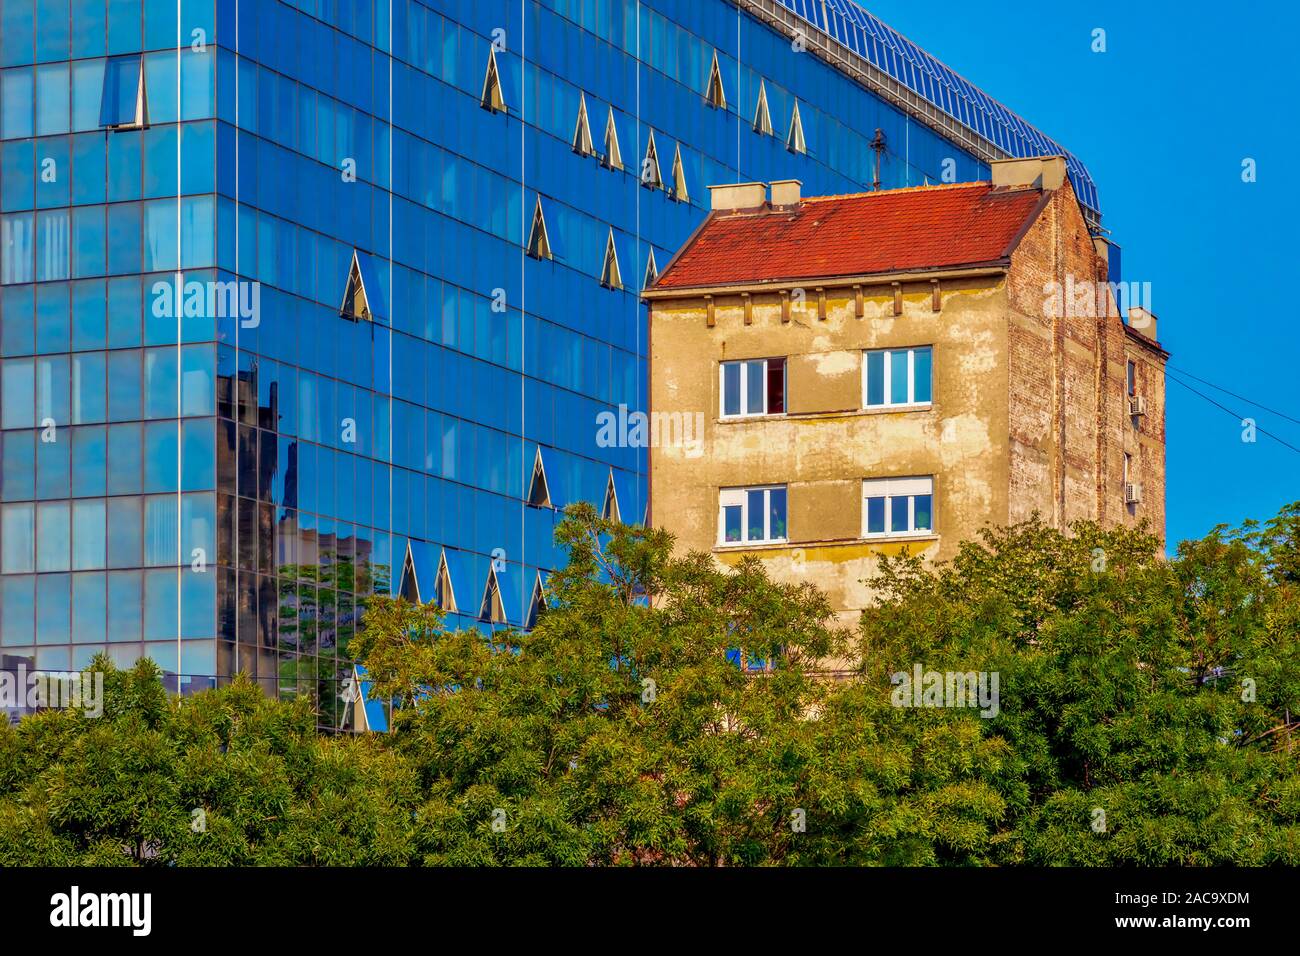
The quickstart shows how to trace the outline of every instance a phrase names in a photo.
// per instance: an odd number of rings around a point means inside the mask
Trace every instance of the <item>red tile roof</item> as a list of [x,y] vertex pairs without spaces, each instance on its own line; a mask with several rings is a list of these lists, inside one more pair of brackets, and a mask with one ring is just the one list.
[[798,207],[714,213],[659,279],[654,289],[694,288],[822,278],[845,277],[973,265],[1002,259],[1033,215],[1042,194],[1034,188],[997,188],[986,182],[919,187],[843,196],[807,198]]

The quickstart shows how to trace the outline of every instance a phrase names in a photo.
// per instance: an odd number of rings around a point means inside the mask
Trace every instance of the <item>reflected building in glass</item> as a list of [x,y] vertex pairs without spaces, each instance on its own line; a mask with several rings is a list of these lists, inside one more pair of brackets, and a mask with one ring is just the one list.
[[[986,178],[991,158],[1065,151],[847,0],[153,0],[3,0],[0,12],[0,648],[4,668],[76,669],[102,651],[124,666],[147,654],[183,693],[246,670],[270,693],[316,693],[326,725],[342,712],[337,680],[352,673],[347,651],[367,595],[390,592],[441,604],[454,626],[528,626],[540,608],[547,570],[563,560],[551,539],[559,509],[581,498],[631,522],[646,515],[646,449],[598,440],[600,413],[646,408],[646,318],[638,293],[707,214],[708,184],[799,178],[810,195]],[[1075,188],[1099,224],[1095,187],[1070,156]]]

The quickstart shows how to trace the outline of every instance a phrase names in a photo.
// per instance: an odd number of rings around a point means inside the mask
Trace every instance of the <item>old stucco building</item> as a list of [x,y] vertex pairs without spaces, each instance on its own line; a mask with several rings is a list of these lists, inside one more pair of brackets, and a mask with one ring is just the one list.
[[651,452],[650,521],[676,533],[679,548],[712,551],[722,563],[757,552],[778,577],[817,582],[848,621],[866,604],[878,555],[910,551],[943,560],[984,525],[1015,523],[1037,512],[1057,527],[1081,518],[1128,525],[1146,519],[1158,535],[1164,529],[1164,351],[1157,342],[1155,316],[1136,308],[1122,321],[1108,277],[1106,244],[1092,237],[1059,157],[994,163],[992,182],[924,187],[836,197],[802,198],[796,181],[714,187],[712,213],[645,294],[650,306],[651,414],[703,418],[703,441],[656,446]]

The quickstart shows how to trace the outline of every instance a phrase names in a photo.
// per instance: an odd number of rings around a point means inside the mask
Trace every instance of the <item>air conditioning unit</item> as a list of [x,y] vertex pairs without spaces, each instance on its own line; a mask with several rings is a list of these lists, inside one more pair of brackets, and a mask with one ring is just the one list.
[[1133,396],[1129,398],[1129,414],[1132,416],[1142,416],[1146,415],[1146,404],[1145,397],[1141,396]]
[[1124,487],[1126,504],[1135,504],[1141,502],[1142,498],[1142,487],[1141,483],[1127,482]]

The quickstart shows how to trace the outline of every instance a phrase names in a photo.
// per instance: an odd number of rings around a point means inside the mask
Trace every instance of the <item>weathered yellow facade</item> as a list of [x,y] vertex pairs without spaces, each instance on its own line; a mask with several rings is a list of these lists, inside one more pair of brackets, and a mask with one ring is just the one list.
[[[1063,176],[1007,262],[919,273],[819,278],[816,282],[650,291],[650,413],[704,413],[703,442],[693,447],[653,447],[650,459],[650,521],[675,533],[679,549],[710,551],[724,564],[758,553],[777,579],[815,582],[848,624],[871,599],[869,585],[881,555],[909,552],[942,561],[987,524],[1006,525],[1037,511],[1059,526],[1077,518],[1133,523],[1145,517],[1163,534],[1163,350],[1110,315],[1098,318],[1059,317],[1036,289],[1073,268],[1104,276],[1104,267]],[[904,407],[865,407],[863,367],[867,350],[929,347],[932,353],[931,401]],[[931,529],[893,536],[864,534],[864,479],[933,477]],[[721,489],[784,486],[788,519],[785,540],[757,545],[724,542],[720,505]],[[785,407],[781,413],[744,417],[721,416],[721,363],[760,358],[785,360]],[[1140,362],[1139,385],[1149,397],[1146,416],[1130,417],[1126,362]],[[1128,484],[1143,482],[1143,501],[1126,505],[1123,454],[1132,454]]]

